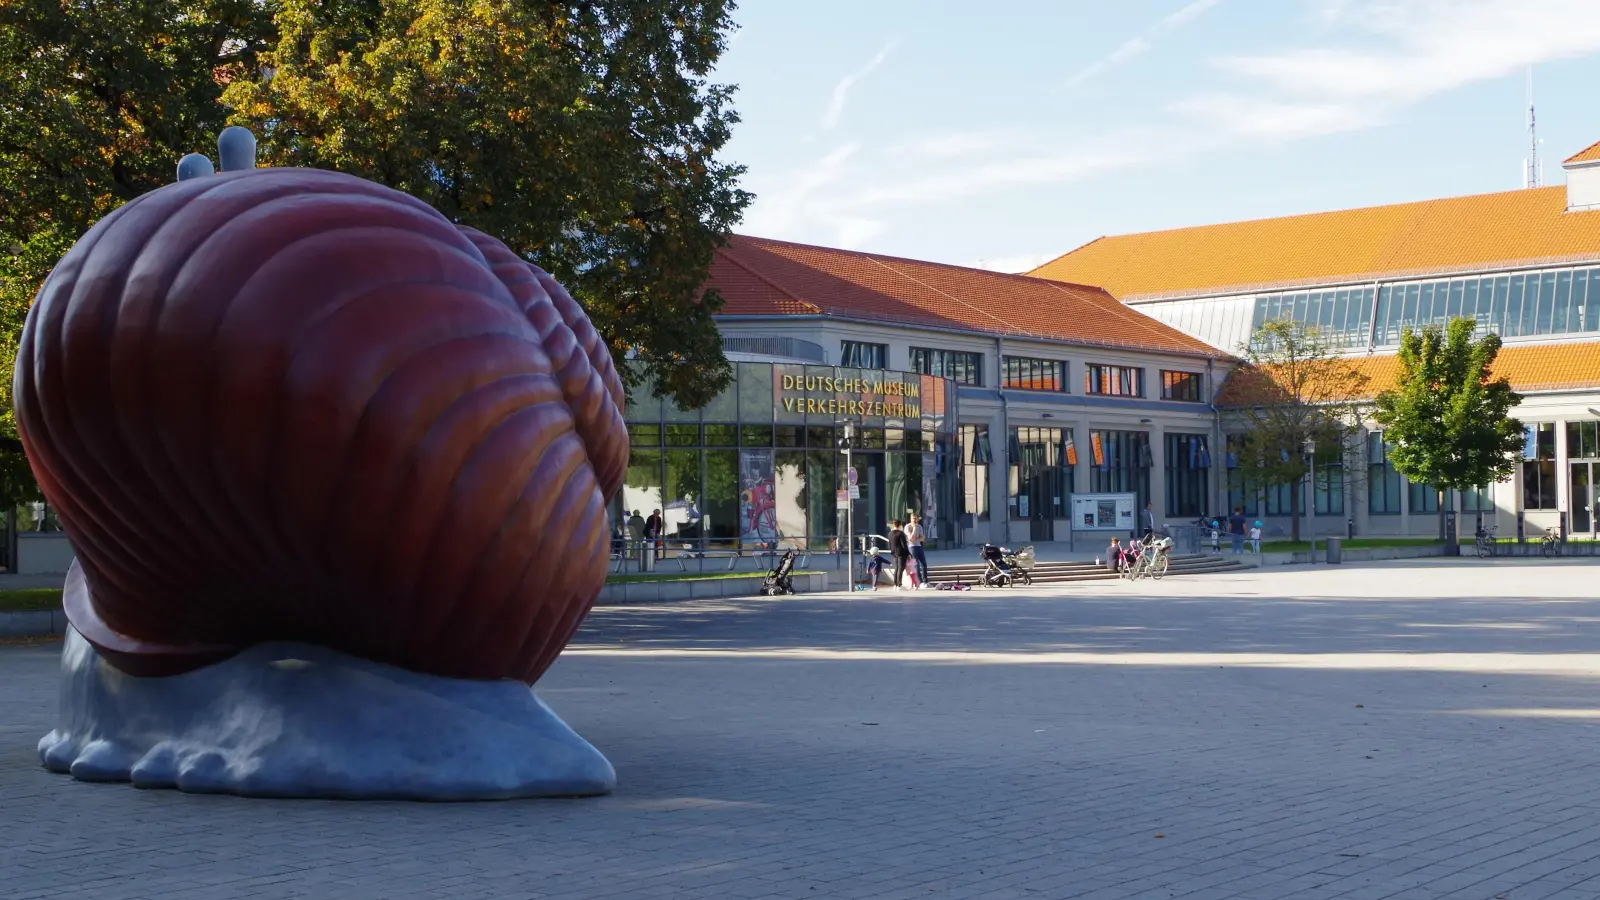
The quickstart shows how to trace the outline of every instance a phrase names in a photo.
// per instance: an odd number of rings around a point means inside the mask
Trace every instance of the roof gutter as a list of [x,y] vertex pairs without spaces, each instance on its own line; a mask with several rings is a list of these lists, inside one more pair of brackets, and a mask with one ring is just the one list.
[[[889,325],[908,329],[970,337],[988,335],[998,337],[1007,333],[996,330],[965,329],[856,316],[844,316],[829,314],[718,314],[713,317],[715,321],[763,323],[775,321],[832,321],[871,325]],[[1194,350],[1164,349],[1122,342],[1081,340],[1075,341],[1037,336],[1023,332],[1011,332],[1011,337],[1060,346],[1162,354],[1196,359],[1229,360],[1232,356],[1220,350],[1209,353]]]

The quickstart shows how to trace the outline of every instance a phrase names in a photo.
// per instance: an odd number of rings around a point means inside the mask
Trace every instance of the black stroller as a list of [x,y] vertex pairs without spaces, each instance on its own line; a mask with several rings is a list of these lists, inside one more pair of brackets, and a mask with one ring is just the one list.
[[995,545],[986,543],[981,547],[980,556],[985,562],[985,570],[981,577],[982,583],[990,587],[1008,587],[1012,584],[1014,576],[1013,570],[1006,558],[1007,554],[1004,549]]
[[777,564],[767,575],[760,592],[764,596],[790,595],[795,593],[791,580],[791,575],[794,564],[795,551],[791,549],[785,552]]

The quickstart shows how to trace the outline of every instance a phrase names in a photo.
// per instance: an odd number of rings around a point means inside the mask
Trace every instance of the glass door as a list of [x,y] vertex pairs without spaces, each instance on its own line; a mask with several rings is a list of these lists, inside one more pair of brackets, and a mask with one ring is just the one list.
[[1592,467],[1596,464],[1588,462],[1575,462],[1570,465],[1570,495],[1572,508],[1571,515],[1571,532],[1594,533],[1596,497],[1596,487]]

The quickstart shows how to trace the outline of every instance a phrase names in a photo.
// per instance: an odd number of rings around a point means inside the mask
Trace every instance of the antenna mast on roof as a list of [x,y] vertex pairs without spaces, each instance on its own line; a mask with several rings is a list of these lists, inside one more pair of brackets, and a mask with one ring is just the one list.
[[1527,71],[1528,114],[1527,118],[1530,146],[1530,153],[1524,164],[1524,188],[1536,188],[1542,186],[1543,180],[1542,162],[1539,158],[1539,142],[1537,138],[1534,98],[1533,69],[1530,64]]

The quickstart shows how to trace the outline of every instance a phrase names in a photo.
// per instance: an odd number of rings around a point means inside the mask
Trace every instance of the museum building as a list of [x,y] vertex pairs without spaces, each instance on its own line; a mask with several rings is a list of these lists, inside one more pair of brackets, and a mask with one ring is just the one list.
[[736,375],[736,385],[703,410],[683,412],[671,402],[632,401],[627,414],[634,452],[621,509],[665,508],[668,538],[700,538],[708,549],[770,545],[830,548],[845,530],[836,492],[849,489],[838,440],[847,421],[859,432],[850,456],[858,479],[850,510],[857,533],[886,534],[886,523],[916,509],[929,523],[933,544],[1066,540],[1069,497],[1085,493],[1133,494],[1139,509],[1151,501],[1164,521],[1192,520],[1207,511],[1217,430],[1210,399],[1232,365],[1229,354],[1124,305],[1098,287],[737,235],[715,256],[709,280],[726,301],[717,322]]
[[[1526,397],[1515,413],[1527,426],[1523,463],[1510,481],[1445,498],[1470,528],[1480,513],[1510,536],[1522,517],[1527,534],[1564,525],[1570,534],[1600,537],[1600,151],[1600,142],[1564,161],[1567,185],[1100,238],[1033,270],[1035,277],[1100,285],[1123,304],[1220,350],[1239,350],[1262,322],[1285,317],[1317,325],[1359,364],[1374,391],[1392,385],[1398,372],[1397,345],[1403,329],[1469,316],[1505,341],[1495,369]],[[1318,456],[1312,501],[1300,503],[1316,533],[1429,534],[1437,530],[1438,498],[1431,486],[1407,484],[1389,465],[1382,431],[1373,430],[1343,459]],[[1286,487],[1261,493],[1239,489],[1236,479],[1221,479],[1217,507],[1243,505],[1249,515],[1271,519],[1269,530],[1286,530],[1290,498]],[[1215,401],[1223,409],[1249,399],[1229,385]],[[1238,462],[1225,453],[1223,470]]]

